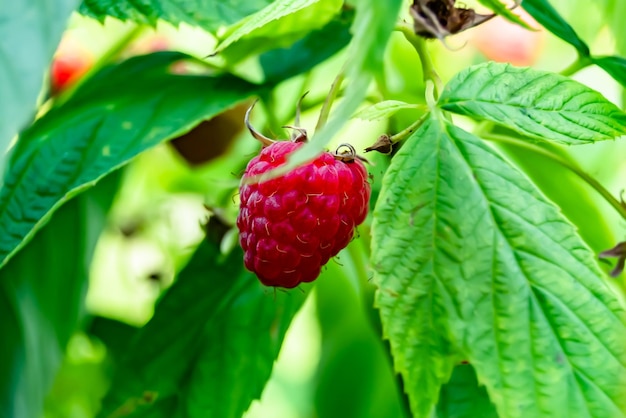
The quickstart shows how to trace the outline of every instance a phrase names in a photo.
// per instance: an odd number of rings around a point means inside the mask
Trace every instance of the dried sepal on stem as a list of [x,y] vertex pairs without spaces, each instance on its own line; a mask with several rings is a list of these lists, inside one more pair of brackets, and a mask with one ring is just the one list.
[[[444,38],[450,35],[458,33],[479,25],[493,18],[497,14],[482,14],[476,13],[474,9],[455,6],[456,0],[414,0],[413,4],[410,8],[410,12],[411,16],[414,20],[414,29],[416,34],[425,38],[432,39],[436,38],[445,43]],[[521,3],[521,0],[516,0],[510,9],[513,9]]]

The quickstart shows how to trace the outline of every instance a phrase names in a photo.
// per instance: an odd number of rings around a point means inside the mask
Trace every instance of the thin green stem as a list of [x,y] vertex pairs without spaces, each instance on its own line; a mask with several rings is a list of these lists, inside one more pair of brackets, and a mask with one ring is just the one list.
[[590,57],[584,56],[579,55],[576,60],[570,65],[559,73],[562,75],[567,76],[571,76],[583,69],[591,65],[592,63]]
[[318,132],[326,123],[328,119],[332,105],[339,92],[341,88],[341,85],[344,79],[344,70],[342,69],[336,77],[326,98],[322,107],[318,121],[315,128],[315,132]]
[[415,132],[423,123],[426,119],[430,113],[426,111],[419,119],[403,130],[389,137],[392,144],[403,140],[407,138]]
[[593,188],[597,192],[619,213],[622,218],[626,220],[626,207],[593,177],[580,168],[577,164],[562,157],[544,148],[528,142],[515,139],[504,135],[490,134],[483,134],[482,137],[487,140],[510,144],[527,149],[537,154],[541,155],[566,168],[575,174]]
[[413,47],[419,55],[422,67],[423,76],[425,84],[428,84],[428,81],[433,81],[435,89],[434,92],[434,97],[437,98],[442,89],[442,82],[437,72],[436,71],[427,49],[425,39],[416,35],[412,27],[405,24],[395,26],[396,30],[402,33],[407,40]]

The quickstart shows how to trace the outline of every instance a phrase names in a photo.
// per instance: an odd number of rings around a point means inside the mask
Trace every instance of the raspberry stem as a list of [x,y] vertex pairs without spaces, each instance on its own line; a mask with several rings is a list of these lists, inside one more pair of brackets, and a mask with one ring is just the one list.
[[258,140],[262,143],[264,147],[270,146],[272,144],[277,142],[266,137],[259,132],[250,124],[249,119],[251,112],[258,100],[256,100],[250,107],[246,112],[244,120],[246,126],[254,138]]

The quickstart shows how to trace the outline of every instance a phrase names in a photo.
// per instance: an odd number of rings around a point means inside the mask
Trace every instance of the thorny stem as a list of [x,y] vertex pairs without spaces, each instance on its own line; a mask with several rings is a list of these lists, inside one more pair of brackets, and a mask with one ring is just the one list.
[[425,83],[431,80],[434,84],[435,89],[434,93],[436,98],[437,98],[442,89],[442,82],[435,69],[432,61],[426,47],[426,41],[422,38],[415,34],[413,28],[412,28],[406,24],[400,24],[396,26],[396,31],[401,32],[410,44],[414,47],[420,58],[424,80]]
[[504,143],[506,143],[525,148],[537,154],[539,154],[555,162],[568,169],[579,177],[593,188],[597,192],[619,213],[622,218],[626,220],[626,207],[592,176],[588,174],[576,164],[546,149],[525,141],[521,141],[504,135],[486,133],[482,135],[483,139]]
[[340,90],[344,77],[344,70],[341,70],[335,79],[321,109],[319,118],[315,128],[315,132],[318,132],[326,123],[328,119],[332,105]]
[[591,65],[593,63],[589,57],[579,55],[576,60],[570,65],[559,73],[564,76],[571,76],[583,69]]

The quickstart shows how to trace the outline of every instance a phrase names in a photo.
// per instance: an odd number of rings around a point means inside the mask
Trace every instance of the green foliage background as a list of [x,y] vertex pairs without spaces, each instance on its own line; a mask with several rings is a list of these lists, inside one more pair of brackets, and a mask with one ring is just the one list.
[[[618,417],[626,415],[626,320],[623,303],[624,275],[608,278],[615,259],[601,265],[597,254],[626,239],[626,207],[618,197],[626,178],[626,115],[622,109],[626,81],[626,34],[621,20],[626,4],[623,0],[594,2],[523,0],[522,6],[548,33],[544,54],[532,69],[486,61],[477,54],[418,39],[407,29],[409,1],[340,0],[178,1],[24,1],[5,5],[0,12],[0,146],[6,153],[0,192],[0,417],[335,417]],[[283,172],[344,141],[362,150],[384,133],[403,137],[392,155],[369,155],[373,190],[370,216],[350,245],[326,267],[316,283],[289,291],[266,289],[243,266],[234,225],[238,177],[258,146],[243,129],[242,110],[259,98],[252,120],[266,133],[285,137],[283,126],[292,124],[297,101],[305,92],[303,122],[313,139],[290,160]],[[66,28],[91,46],[95,64],[74,87],[51,97],[45,73]],[[193,133],[200,123],[236,120],[211,126],[192,142],[212,155],[203,165],[189,166],[169,141]],[[324,126],[314,126],[330,90],[337,99]],[[518,21],[500,2],[483,0],[480,4]],[[167,41],[166,51],[149,43]]]

